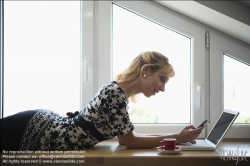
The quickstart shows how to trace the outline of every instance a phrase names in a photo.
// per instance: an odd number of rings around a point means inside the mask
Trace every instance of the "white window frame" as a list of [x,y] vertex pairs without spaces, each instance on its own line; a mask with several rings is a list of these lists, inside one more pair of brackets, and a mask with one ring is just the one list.
[[[210,65],[211,63],[210,70],[210,108],[212,113],[211,118],[210,124],[208,124],[208,130],[212,130],[211,129],[224,108],[224,78],[223,74],[224,70],[223,68],[224,64],[224,54],[227,54],[238,60],[250,65],[250,46],[245,44],[237,43],[232,39],[223,37],[215,33],[210,32]],[[224,138],[250,138],[250,124],[233,124],[233,125],[228,132]]]
[[[102,85],[112,80],[112,7],[112,3],[114,3],[138,14],[153,20],[158,23],[176,31],[192,39],[191,42],[194,47],[191,48],[192,64],[196,64],[191,69],[193,73],[192,75],[191,96],[193,102],[191,105],[191,123],[198,126],[202,119],[205,119],[205,109],[206,105],[205,94],[206,85],[205,80],[206,80],[205,61],[205,30],[181,18],[174,12],[152,1],[82,1],[82,17],[82,38],[83,42],[82,46],[83,60],[82,59],[83,74],[82,78],[84,78],[84,73],[89,72],[89,76],[93,74],[87,81],[83,80],[83,97],[82,110],[86,105],[90,98],[91,99]],[[135,132],[142,133],[174,133],[178,132],[189,124],[154,124],[156,125],[148,124],[144,125],[135,124]],[[199,109],[197,102],[198,100],[197,89],[197,83],[201,83],[202,87],[201,106]],[[88,68],[86,65],[86,57],[90,57],[90,64]],[[200,136],[201,137],[205,137],[205,129]]]
[[81,31],[82,38],[81,51],[82,56],[81,64],[82,70],[81,80],[82,84],[81,97],[81,109],[84,109],[88,103],[94,96],[104,83],[105,84],[111,80],[111,62],[110,56],[112,53],[112,44],[111,40],[112,36],[111,33],[112,29],[111,14],[112,10],[111,1],[81,1],[81,13],[82,19],[81,26],[82,24]]

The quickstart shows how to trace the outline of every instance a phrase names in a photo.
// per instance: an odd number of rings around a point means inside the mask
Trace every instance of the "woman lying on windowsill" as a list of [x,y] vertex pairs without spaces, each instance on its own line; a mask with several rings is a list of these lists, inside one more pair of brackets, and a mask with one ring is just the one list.
[[164,92],[166,83],[175,75],[172,65],[168,63],[168,58],[158,52],[144,52],[135,58],[127,69],[116,77],[116,80],[106,84],[98,91],[96,95],[89,103],[86,108],[79,112],[69,113],[65,116],[59,115],[49,110],[31,110],[18,113],[1,119],[1,150],[62,150],[73,150],[89,148],[104,140],[110,139],[118,135],[119,144],[123,144],[128,148],[152,148],[160,145],[160,141],[165,138],[176,138],[177,143],[190,142],[195,143],[194,141],[202,131],[203,127],[197,129],[190,125],[186,127],[179,133],[174,134],[150,135],[137,134],[133,132],[134,127],[129,118],[129,115],[127,111],[128,99],[135,101],[138,94],[143,93],[147,98],[161,91]]

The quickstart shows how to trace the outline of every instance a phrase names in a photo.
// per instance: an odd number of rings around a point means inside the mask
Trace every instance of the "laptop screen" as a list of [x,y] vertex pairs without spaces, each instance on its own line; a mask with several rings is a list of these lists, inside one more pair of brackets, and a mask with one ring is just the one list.
[[230,124],[233,120],[236,115],[225,112],[223,112],[223,113],[220,117],[213,129],[211,131],[207,138],[208,140],[216,145],[217,145],[217,144],[222,137],[224,133],[225,133],[227,129],[230,125]]

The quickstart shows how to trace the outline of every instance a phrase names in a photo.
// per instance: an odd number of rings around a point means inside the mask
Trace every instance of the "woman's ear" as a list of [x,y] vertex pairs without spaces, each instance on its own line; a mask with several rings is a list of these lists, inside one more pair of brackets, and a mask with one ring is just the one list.
[[149,75],[150,73],[150,66],[148,65],[143,65],[141,69],[142,75]]

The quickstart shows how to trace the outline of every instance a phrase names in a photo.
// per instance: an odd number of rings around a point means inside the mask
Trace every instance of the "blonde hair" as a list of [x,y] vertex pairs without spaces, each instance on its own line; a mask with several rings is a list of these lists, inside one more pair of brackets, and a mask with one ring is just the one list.
[[[154,73],[158,71],[163,74],[167,76],[168,80],[171,76],[172,78],[175,74],[174,70],[172,66],[169,62],[168,58],[161,54],[161,53],[153,51],[148,51],[140,53],[136,58],[135,58],[127,69],[126,69],[121,73],[116,76],[116,80],[118,83],[122,83],[129,82],[134,80],[138,77],[141,76],[142,78],[141,68],[145,65],[149,66],[152,73],[153,72]],[[130,100],[134,102],[137,100],[138,96],[137,94],[136,94],[132,96],[131,95]]]

